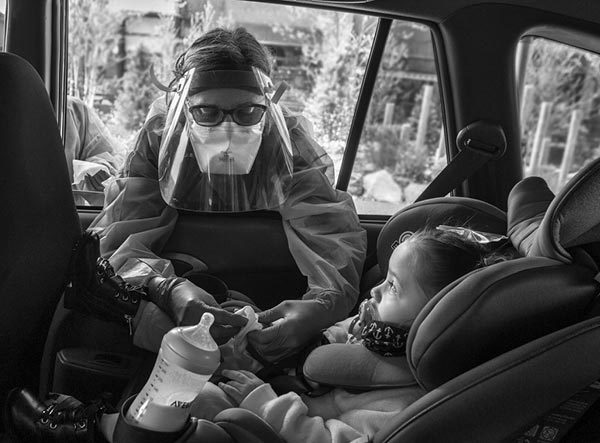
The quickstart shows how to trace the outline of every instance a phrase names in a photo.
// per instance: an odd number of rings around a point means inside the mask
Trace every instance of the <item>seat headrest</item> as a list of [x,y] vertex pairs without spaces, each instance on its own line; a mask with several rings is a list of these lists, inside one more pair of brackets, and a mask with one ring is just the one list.
[[531,256],[540,256],[552,258],[570,264],[573,260],[570,250],[577,247],[583,247],[598,263],[600,258],[600,187],[600,158],[584,167],[566,184],[554,198],[545,181],[538,177],[529,177],[518,183],[509,194],[508,209],[509,228],[508,232],[513,244]]
[[440,291],[419,314],[412,325],[407,344],[407,356],[412,372],[421,386],[429,390],[501,354],[539,337],[582,320],[600,288],[600,284],[594,280],[595,273],[589,268],[574,264],[566,265],[556,260],[539,257],[526,257],[498,263],[473,271]]
[[501,210],[483,201],[461,197],[441,197],[426,200],[410,205],[402,209],[390,218],[381,230],[377,244],[378,263],[383,275],[387,272],[388,263],[393,249],[401,242],[418,230],[425,227],[435,227],[442,224],[459,226],[466,225],[473,229],[498,234],[506,234],[506,214]]
[[507,234],[513,245],[523,257],[529,255],[534,243],[538,229],[550,204],[555,197],[554,193],[550,190],[545,180],[540,177],[527,177],[515,185],[511,191],[508,198],[507,220],[508,226]]

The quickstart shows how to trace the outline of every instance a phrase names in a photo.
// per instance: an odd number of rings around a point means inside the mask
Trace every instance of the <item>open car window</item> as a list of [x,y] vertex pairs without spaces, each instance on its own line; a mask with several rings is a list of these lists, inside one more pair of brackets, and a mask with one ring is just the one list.
[[0,51],[4,51],[5,49],[5,44],[4,46],[5,40],[5,28],[6,6],[6,0],[0,0]]
[[[338,176],[378,23],[377,17],[298,7],[233,0],[196,2],[156,1],[70,0],[69,6],[67,131],[64,138],[76,203],[80,206],[102,206],[104,182],[119,172],[151,105],[162,93],[151,81],[151,65],[158,80],[168,85],[175,58],[201,34],[212,28],[243,26],[272,51],[275,62],[273,82],[285,81],[291,86],[280,102],[290,110],[303,114],[310,120],[315,138],[332,158]],[[361,214],[390,215],[413,200],[445,163],[439,96],[430,30],[425,25],[394,20],[387,40],[348,188]]]
[[598,157],[600,146],[600,127],[597,122],[600,111],[600,55],[551,40],[535,37],[528,37],[521,41],[518,55],[517,66],[523,66],[517,72],[521,90],[520,120],[522,133],[521,146],[523,155],[525,176],[541,176],[547,181],[550,188],[556,193],[563,187],[565,183],[587,163]]

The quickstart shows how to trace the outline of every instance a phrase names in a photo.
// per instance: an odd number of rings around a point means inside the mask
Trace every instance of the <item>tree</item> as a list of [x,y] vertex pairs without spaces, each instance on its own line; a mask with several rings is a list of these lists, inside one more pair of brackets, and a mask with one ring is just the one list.
[[314,124],[317,139],[326,144],[337,143],[341,146],[330,150],[330,154],[339,154],[345,142],[353,116],[357,98],[361,85],[377,22],[372,17],[333,13],[326,14],[322,12],[316,17],[319,32],[314,35],[312,41],[314,46],[307,48],[305,63],[314,69],[311,76],[313,87],[306,104],[306,113]]
[[[600,132],[596,122],[598,115],[598,103],[600,99],[600,86],[597,73],[600,72],[600,58],[595,54],[549,40],[539,38],[532,41],[530,49],[530,55],[525,73],[524,85],[533,85],[534,93],[532,111],[525,119],[525,124],[523,129],[522,148],[526,156],[530,150],[537,126],[541,105],[544,101],[552,103],[551,115],[547,135],[553,144],[563,144],[566,139],[572,111],[578,109],[584,111],[580,134],[588,136],[578,138],[573,165],[577,169],[587,160],[595,155],[597,147],[600,143]],[[561,159],[554,159],[555,163]]]
[[114,106],[116,123],[127,131],[137,131],[142,125],[152,102],[158,97],[160,92],[153,84],[150,75],[150,67],[152,63],[152,54],[141,44],[129,58],[126,63],[126,71],[121,80]]
[[112,12],[108,9],[108,0],[70,0],[69,5],[69,16],[68,55],[69,59],[68,74],[68,94],[81,98],[87,105],[92,106],[97,93],[114,87],[119,80],[106,74],[117,61],[114,56],[118,42],[120,25],[124,17],[122,13]]
[[163,36],[160,54],[155,54],[154,65],[156,73],[162,82],[170,83],[174,64],[178,57],[189,48],[196,39],[208,31],[217,27],[227,28],[232,27],[234,23],[230,15],[225,11],[221,5],[210,0],[205,0],[200,4],[195,1],[194,5],[196,9],[192,10],[189,3],[185,1],[178,3],[179,7],[175,16],[164,16],[158,30],[159,34]]

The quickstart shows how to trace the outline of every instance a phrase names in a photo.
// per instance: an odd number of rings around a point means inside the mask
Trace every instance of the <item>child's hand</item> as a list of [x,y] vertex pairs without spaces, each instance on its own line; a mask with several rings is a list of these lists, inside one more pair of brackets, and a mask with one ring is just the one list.
[[219,387],[239,405],[254,389],[264,384],[264,382],[249,371],[241,370],[223,370],[222,374],[231,380],[227,383],[219,382]]

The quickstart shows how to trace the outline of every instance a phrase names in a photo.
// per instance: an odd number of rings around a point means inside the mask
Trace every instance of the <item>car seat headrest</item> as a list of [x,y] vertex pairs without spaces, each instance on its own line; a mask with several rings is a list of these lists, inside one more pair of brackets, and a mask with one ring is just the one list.
[[539,337],[582,320],[598,292],[600,285],[594,278],[595,272],[586,267],[575,264],[567,265],[555,260],[539,257],[524,257],[495,264],[475,270],[447,286],[432,299],[419,314],[412,325],[407,342],[407,357],[414,376],[422,387],[429,390],[501,354]]
[[388,263],[393,249],[416,231],[425,227],[436,227],[443,224],[457,226],[468,225],[471,229],[500,234],[506,234],[506,216],[503,211],[485,202],[473,199],[461,197],[442,197],[426,200],[410,205],[402,209],[390,218],[382,229],[378,238],[377,245],[378,262],[383,275],[387,272]]
[[555,196],[553,192],[549,189],[545,180],[540,177],[527,177],[515,185],[509,194],[508,201],[507,219],[508,227],[507,234],[513,245],[517,249],[521,255],[525,256],[529,255],[536,237],[537,231],[548,208]]
[[552,258],[567,263],[573,262],[573,248],[583,248],[592,258],[596,264],[600,263],[600,198],[600,158],[583,167],[552,200],[552,194],[544,180],[538,177],[529,177],[518,183],[510,193],[508,203],[509,235],[514,245],[531,256],[542,256]]

